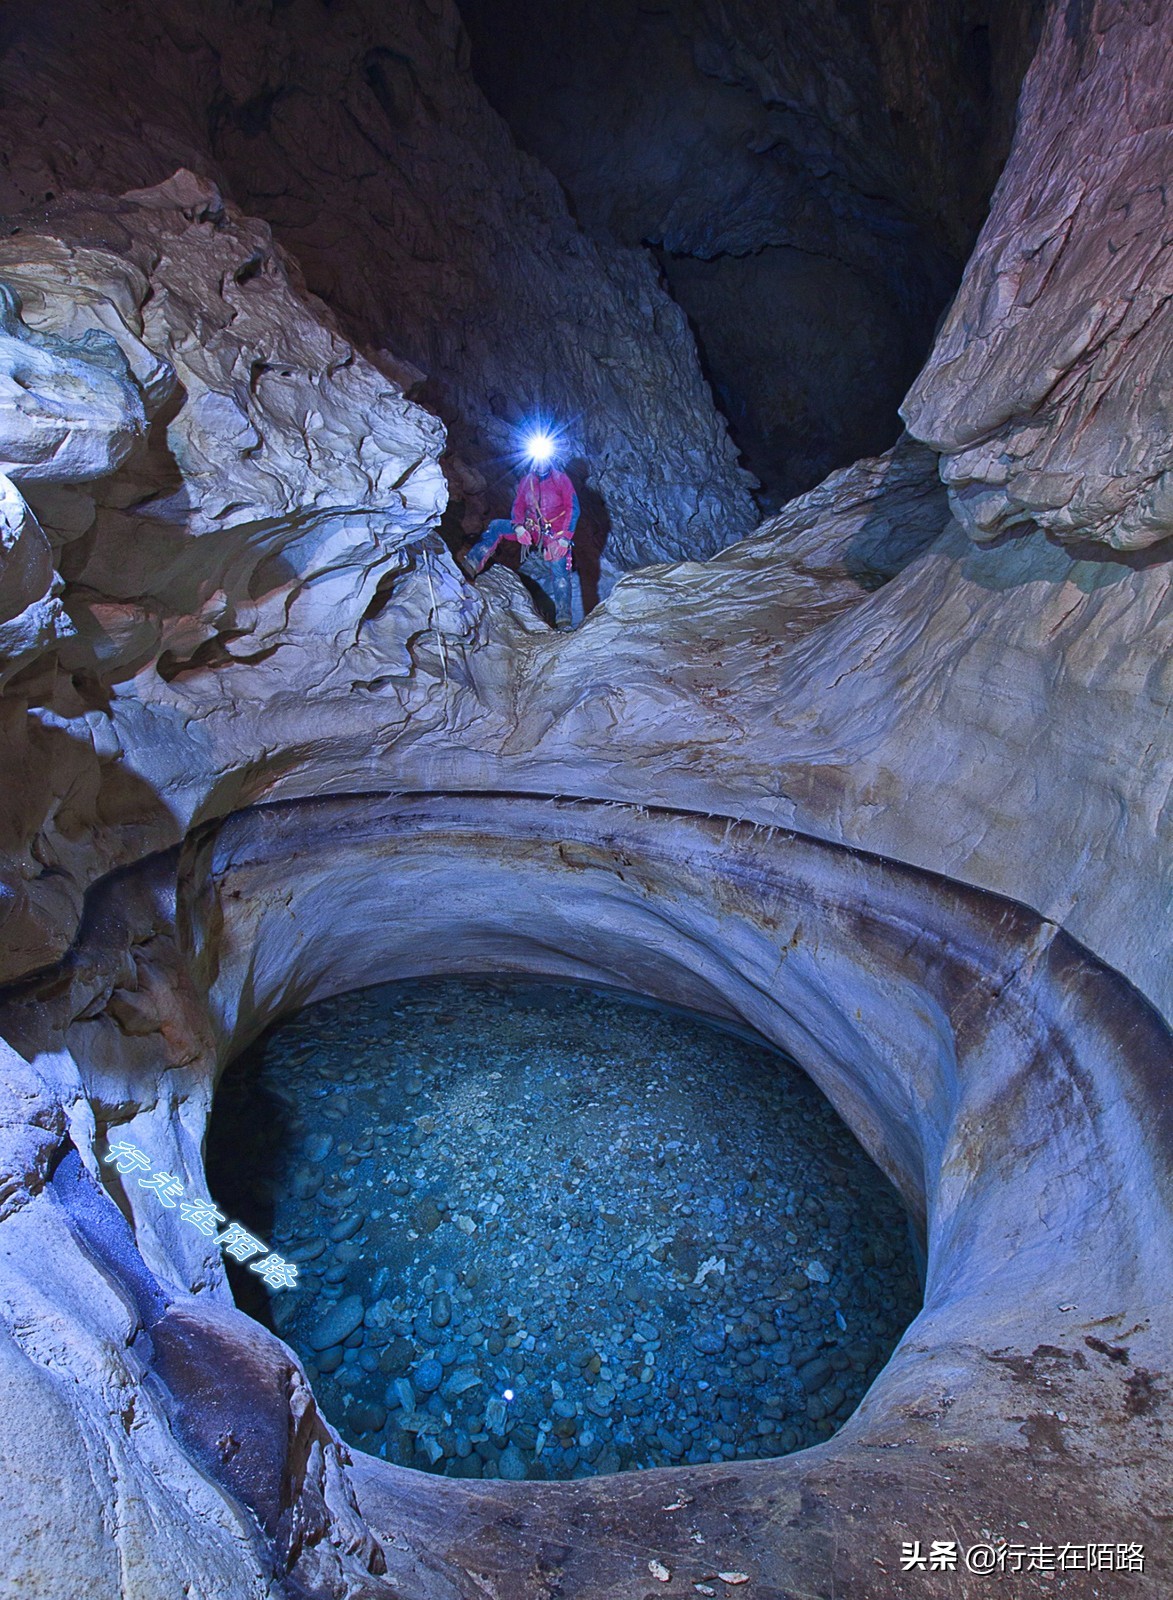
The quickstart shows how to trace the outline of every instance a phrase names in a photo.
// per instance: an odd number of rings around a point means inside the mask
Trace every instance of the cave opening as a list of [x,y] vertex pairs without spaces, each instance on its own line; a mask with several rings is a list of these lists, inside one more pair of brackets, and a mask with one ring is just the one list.
[[206,1154],[210,1189],[218,1205],[298,1266],[296,1287],[269,1291],[241,1264],[227,1261],[236,1300],[298,1351],[324,1412],[352,1446],[397,1464],[460,1478],[567,1479],[641,1468],[773,1457],[825,1441],[850,1416],[921,1305],[913,1235],[900,1199],[803,1071],[754,1033],[609,988],[529,979],[468,976],[401,981],[322,999],[268,1030],[227,1069],[215,1098]]
[[704,374],[742,460],[758,481],[757,508],[768,515],[839,467],[890,448],[903,430],[897,409],[924,360],[971,250],[1010,144],[1018,88],[1037,39],[1043,7],[1035,0],[973,0],[945,5],[817,4],[765,8],[753,1],[659,0],[654,4],[590,0],[459,0],[474,80],[520,144],[558,179],[579,226],[600,245],[651,251],[666,290],[688,318]]

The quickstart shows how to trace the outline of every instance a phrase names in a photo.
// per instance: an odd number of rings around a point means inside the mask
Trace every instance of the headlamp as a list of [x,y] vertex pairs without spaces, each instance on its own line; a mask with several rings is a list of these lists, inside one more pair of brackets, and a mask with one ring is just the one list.
[[525,449],[528,460],[535,466],[542,466],[551,461],[556,451],[556,440],[547,432],[538,430],[529,434],[525,441]]

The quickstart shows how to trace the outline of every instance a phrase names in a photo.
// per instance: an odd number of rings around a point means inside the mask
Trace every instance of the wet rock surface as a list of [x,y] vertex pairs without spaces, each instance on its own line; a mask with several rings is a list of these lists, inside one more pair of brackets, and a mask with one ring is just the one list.
[[854,1408],[920,1304],[903,1209],[894,1193],[805,1075],[782,1057],[690,1018],[598,991],[540,984],[449,980],[385,986],[318,1004],[270,1034],[230,1069],[218,1094],[208,1149],[212,1188],[224,1210],[266,1233],[300,1269],[300,1287],[253,1305],[302,1356],[323,1408],[350,1443],[394,1462],[463,1478],[560,1479],[635,1468],[774,1456],[827,1439]]

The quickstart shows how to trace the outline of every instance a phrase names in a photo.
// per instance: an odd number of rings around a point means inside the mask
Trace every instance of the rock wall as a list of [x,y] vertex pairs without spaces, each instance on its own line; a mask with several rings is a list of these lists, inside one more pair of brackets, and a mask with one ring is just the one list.
[[695,325],[711,379],[740,446],[775,504],[814,485],[831,470],[891,446],[900,430],[896,407],[927,353],[935,323],[955,288],[1010,142],[1018,85],[1029,61],[1042,7],[1032,3],[857,5],[811,2],[766,8],[754,1],[671,0],[654,8],[576,0],[552,8],[538,0],[460,0],[473,42],[472,72],[519,138],[565,184],[580,222],[597,238],[656,247],[673,294]]
[[34,5],[12,23],[2,66],[4,170],[0,206],[16,212],[43,205],[65,189],[111,193],[159,184],[181,165],[207,177],[243,209],[264,219],[363,351],[443,419],[449,430],[454,535],[480,530],[488,513],[506,509],[522,424],[539,414],[564,427],[567,450],[590,474],[610,572],[644,562],[711,554],[754,524],[749,485],[701,375],[691,334],[644,251],[601,247],[579,231],[550,175],[519,152],[467,72],[467,42],[451,0],[391,7],[364,0],[330,8],[310,0],[274,7],[264,3],[109,5],[100,0]]
[[265,225],[231,216],[208,182],[182,172],[167,184],[117,201],[74,202],[52,234],[16,230],[0,241],[0,276],[9,287],[7,330],[0,348],[6,382],[5,503],[14,544],[6,570],[6,629],[16,642],[6,700],[9,749],[24,778],[5,810],[4,962],[11,973],[57,958],[72,939],[86,881],[173,839],[190,821],[138,767],[135,746],[201,748],[200,716],[190,704],[167,725],[150,716],[151,683],[177,686],[193,675],[232,721],[237,709],[222,694],[220,671],[238,660],[257,671],[280,651],[283,678],[325,676],[394,575],[437,548],[434,528],[444,504],[442,428],[311,311]]
[[1065,545],[1097,544],[1121,552],[1147,551],[1173,536],[1170,358],[1173,338],[1173,281],[1166,239],[1169,205],[1164,185],[1173,149],[1164,83],[1157,72],[1137,72],[1138,63],[1152,64],[1168,46],[1169,8],[1092,3],[1052,11],[1046,43],[1025,84],[1015,150],[942,335],[903,407],[910,430],[939,451],[954,510],[973,539],[987,541],[1037,526]]

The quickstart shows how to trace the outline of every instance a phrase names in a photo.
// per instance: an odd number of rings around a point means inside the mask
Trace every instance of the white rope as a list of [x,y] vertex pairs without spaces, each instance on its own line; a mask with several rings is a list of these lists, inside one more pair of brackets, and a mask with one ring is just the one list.
[[431,552],[425,547],[423,551],[425,568],[431,599],[431,618],[439,642],[442,666],[442,679],[446,690],[449,685],[448,660],[446,640],[439,622],[438,606],[432,577],[431,562]]

